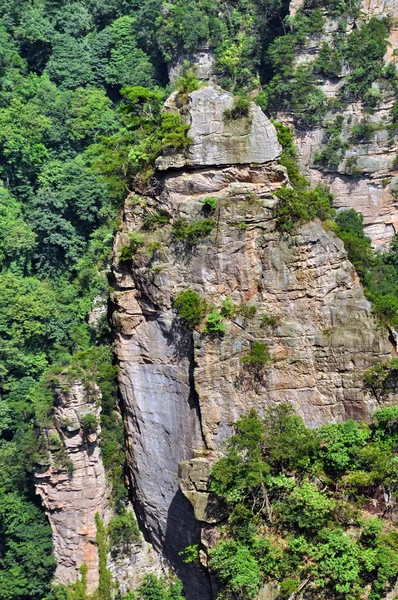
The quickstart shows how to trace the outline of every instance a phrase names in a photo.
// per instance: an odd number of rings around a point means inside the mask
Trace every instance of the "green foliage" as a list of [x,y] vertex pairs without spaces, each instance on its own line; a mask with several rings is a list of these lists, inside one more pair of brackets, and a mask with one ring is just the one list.
[[134,233],[130,233],[128,243],[122,246],[119,253],[119,260],[122,262],[126,262],[131,261],[139,249],[144,246],[145,242],[144,237],[140,234]]
[[222,336],[226,331],[226,326],[223,321],[223,318],[220,312],[214,309],[208,313],[206,317],[205,326],[203,330],[203,333],[216,337],[217,336]]
[[214,549],[210,551],[210,561],[211,569],[225,586],[223,597],[234,597],[252,599],[256,598],[259,590],[261,579],[261,572],[257,562],[247,547],[234,541],[221,541]]
[[194,245],[200,242],[204,238],[210,235],[215,225],[215,221],[209,218],[202,219],[197,221],[189,222],[181,216],[173,225],[173,233],[176,240],[184,242],[190,245]]
[[111,600],[112,595],[111,591],[111,574],[107,567],[107,558],[108,546],[105,526],[97,512],[95,516],[96,532],[96,537],[95,541],[98,549],[99,567],[99,584],[97,593],[98,595],[98,600]]
[[200,324],[205,317],[207,306],[205,301],[199,294],[192,290],[186,290],[178,295],[175,300],[174,305],[178,312],[180,317],[188,329],[192,330]]
[[133,512],[124,510],[112,518],[109,523],[107,532],[108,532],[109,543],[112,555],[114,557],[127,554],[130,549],[132,544],[138,544],[140,541],[140,531]]
[[224,110],[224,118],[228,121],[232,121],[243,118],[247,118],[249,116],[250,106],[250,102],[246,97],[239,96],[234,99],[234,104],[232,108]]
[[279,228],[282,232],[291,232],[299,225],[317,218],[324,220],[328,219],[333,215],[332,202],[332,196],[326,188],[319,184],[314,188],[309,190],[301,189],[294,189],[283,186],[277,193],[278,202],[274,210],[275,217]]
[[343,85],[343,92],[344,97],[363,98],[369,100],[369,89],[371,85],[379,76],[382,69],[383,62],[383,57],[387,51],[387,47],[390,23],[387,18],[379,19],[372,17],[369,21],[363,24],[360,28],[356,28],[348,37],[344,51],[344,58],[347,62],[351,70]]
[[144,577],[144,582],[137,588],[137,600],[184,600],[183,590],[180,582],[170,582],[164,579],[159,578],[152,574],[149,574]]
[[88,435],[95,432],[98,428],[98,424],[97,419],[95,415],[91,413],[85,413],[81,418],[81,425],[83,429],[84,435]]
[[221,588],[220,597],[229,599],[257,597],[260,583],[280,582],[282,597],[288,597],[311,582],[311,595],[328,598],[358,598],[365,586],[369,586],[369,597],[376,600],[384,597],[393,586],[398,573],[398,551],[396,527],[382,518],[370,518],[367,513],[361,513],[361,507],[373,497],[375,486],[382,485],[391,493],[397,489],[397,477],[391,475],[397,460],[396,447],[398,415],[396,406],[381,410],[374,414],[375,425],[371,427],[354,422],[325,425],[314,431],[309,430],[288,405],[280,405],[267,411],[263,420],[253,411],[238,420],[233,437],[226,441],[224,456],[217,461],[212,470],[211,487],[214,493],[227,504],[228,517],[219,530],[220,540],[209,553],[209,568],[218,578]]
[[253,344],[249,352],[242,357],[241,360],[242,364],[249,366],[258,366],[267,364],[271,361],[271,357],[267,345],[264,343],[256,341]]
[[389,362],[379,363],[367,370],[364,375],[364,383],[365,387],[371,390],[378,401],[383,400],[390,393],[398,389],[398,359],[392,358]]
[[216,212],[215,211],[217,207],[217,200],[214,198],[210,196],[205,198],[202,202],[202,208],[205,212],[210,213]]

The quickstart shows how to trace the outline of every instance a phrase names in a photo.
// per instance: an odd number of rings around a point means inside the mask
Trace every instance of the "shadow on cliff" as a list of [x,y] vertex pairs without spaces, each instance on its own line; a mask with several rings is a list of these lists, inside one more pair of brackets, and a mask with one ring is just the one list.
[[184,551],[187,546],[200,543],[200,536],[201,526],[200,522],[195,519],[192,507],[179,489],[173,499],[168,510],[166,531],[163,549],[165,555],[172,565],[177,575],[181,580],[183,584],[187,600],[213,600],[215,597],[212,592],[210,578],[206,570],[195,565],[189,564],[184,564],[183,558],[179,553]]

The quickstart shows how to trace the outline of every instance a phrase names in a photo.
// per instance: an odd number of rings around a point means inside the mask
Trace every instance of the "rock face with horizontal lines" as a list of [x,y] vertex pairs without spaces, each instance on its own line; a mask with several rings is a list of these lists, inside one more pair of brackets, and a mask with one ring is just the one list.
[[[363,371],[389,355],[391,348],[384,333],[377,328],[355,272],[347,257],[341,241],[318,222],[306,224],[288,238],[278,232],[272,210],[276,202],[275,193],[287,180],[285,169],[277,164],[279,149],[272,123],[265,122],[270,146],[262,148],[262,162],[252,161],[250,151],[244,150],[246,158],[234,164],[237,155],[228,155],[229,142],[220,141],[217,150],[193,151],[196,158],[181,165],[169,163],[170,169],[158,173],[158,192],[145,196],[132,195],[125,204],[123,223],[115,241],[113,265],[113,316],[121,398],[127,426],[130,477],[141,524],[148,538],[176,564],[183,579],[193,576],[185,573],[177,554],[199,537],[200,521],[196,520],[186,497],[197,497],[202,506],[196,506],[196,518],[204,508],[203,492],[190,477],[182,495],[178,484],[178,466],[181,462],[196,470],[207,467],[200,458],[202,452],[211,459],[241,414],[254,407],[260,414],[275,403],[290,402],[309,426],[351,418],[367,419],[377,403],[363,388]],[[225,330],[222,335],[207,335],[202,322],[193,332],[186,329],[173,306],[178,293],[191,288],[205,300],[209,310],[220,310],[226,298],[235,306],[235,313],[223,319]],[[206,218],[213,222],[212,232],[190,243],[175,236],[175,222],[197,223]],[[256,341],[264,345],[272,356],[269,363],[253,370],[241,361]],[[127,261],[119,261],[120,249],[128,243],[132,233],[144,235],[144,245]],[[190,598],[211,597],[204,578],[195,586],[188,586]],[[161,211],[170,221],[150,230],[144,226],[146,218]],[[224,92],[205,88],[201,97],[221,106],[225,100]],[[214,122],[214,113],[208,113],[208,124],[203,122],[196,131],[206,131]],[[203,200],[211,196],[214,212],[204,207]],[[249,134],[246,150],[256,146]]]
[[[327,110],[319,126],[309,127],[297,126],[295,130],[301,169],[314,183],[321,181],[328,185],[335,197],[335,206],[339,209],[353,208],[364,216],[365,231],[376,248],[386,249],[393,236],[398,232],[397,179],[398,172],[396,159],[398,150],[397,135],[390,130],[394,120],[391,110],[396,100],[394,90],[379,81],[374,83],[372,89],[376,94],[380,91],[380,97],[375,107],[370,110],[363,99],[340,99],[339,94],[350,72],[348,65],[344,63],[341,73],[334,77],[318,76],[318,86],[324,93],[327,100],[339,100],[339,111]],[[359,3],[361,10],[356,18],[350,17],[345,24],[347,38],[356,29],[361,27],[370,18],[392,17],[387,49],[384,59],[385,65],[397,63],[398,35],[397,21],[398,13],[398,1],[363,0]],[[339,18],[324,11],[326,20],[323,34],[311,36],[296,49],[296,64],[311,64],[318,57],[320,49],[325,42],[330,44],[339,27]],[[342,120],[341,142],[347,146],[338,165],[320,167],[316,156],[326,148],[328,141],[327,123],[333,123],[338,115]],[[365,121],[374,128],[370,139],[357,139],[352,134],[354,128]],[[292,0],[290,4],[290,16],[294,16],[304,4],[303,0]],[[294,127],[295,114],[280,113],[279,119]]]
[[[103,520],[108,509],[108,492],[103,464],[101,458],[98,440],[100,433],[99,421],[100,408],[97,402],[99,391],[90,395],[80,382],[69,383],[68,390],[58,390],[54,421],[55,426],[46,433],[49,441],[50,457],[49,465],[36,474],[36,493],[39,494],[53,531],[54,550],[57,560],[57,566],[55,576],[57,583],[65,584],[72,583],[79,577],[79,569],[84,563],[87,567],[87,592],[92,593],[98,586],[98,551],[95,543],[96,533],[95,514],[98,513]],[[98,423],[96,431],[85,432],[81,424],[87,414],[93,415]]]

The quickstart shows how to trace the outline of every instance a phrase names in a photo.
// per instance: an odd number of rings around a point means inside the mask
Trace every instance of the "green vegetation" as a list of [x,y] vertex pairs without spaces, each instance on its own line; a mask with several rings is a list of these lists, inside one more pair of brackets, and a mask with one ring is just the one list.
[[210,235],[215,225],[215,221],[209,218],[202,219],[197,221],[189,222],[181,216],[173,225],[173,233],[177,241],[181,241],[186,243],[189,245],[194,245],[200,242],[204,238]]
[[271,361],[269,350],[266,344],[261,342],[256,341],[253,344],[249,352],[242,357],[241,360],[242,364],[249,366],[259,366],[267,364]]
[[205,326],[203,330],[203,333],[207,334],[213,337],[222,336],[226,331],[226,326],[223,321],[223,318],[221,313],[215,309],[213,309],[208,313],[206,317]]
[[97,430],[98,424],[97,419],[95,415],[91,413],[85,413],[81,418],[81,424],[83,431],[85,435],[88,435],[95,432]]
[[122,246],[119,253],[119,260],[122,262],[126,262],[131,261],[139,249],[144,246],[145,242],[144,236],[140,234],[134,233],[129,233],[129,239],[127,244]]
[[217,207],[217,201],[215,198],[211,197],[206,197],[202,202],[202,209],[204,212],[211,213],[215,212],[215,211]]
[[[123,422],[115,406],[117,368],[113,364],[106,314],[94,325],[87,319],[95,298],[107,298],[107,276],[114,230],[119,226],[120,204],[133,188],[145,195],[153,184],[154,162],[160,154],[184,153],[190,145],[189,128],[178,115],[161,111],[169,91],[166,63],[182,52],[191,53],[207,45],[215,49],[217,75],[222,86],[233,91],[236,100],[228,119],[248,118],[249,97],[269,112],[293,111],[298,127],[321,123],[329,106],[318,86],[318,75],[337,76],[344,62],[352,69],[342,89],[342,100],[363,99],[370,110],[381,95],[371,86],[376,79],[392,90],[396,84],[395,67],[381,68],[390,22],[381,19],[359,20],[350,37],[338,30],[313,64],[295,66],[295,51],[304,48],[309,36],[320,36],[325,23],[323,12],[359,17],[356,2],[311,0],[294,18],[286,20],[287,3],[280,0],[226,2],[219,0],[157,0],[129,1],[0,0],[0,391],[0,600],[51,599],[51,581],[54,570],[50,527],[37,505],[33,483],[34,470],[47,467],[49,449],[59,465],[68,468],[59,437],[39,435],[43,428],[52,431],[53,405],[58,388],[67,392],[73,382],[80,380],[92,402],[101,402],[101,450],[117,516],[108,534],[126,544],[121,531],[135,535],[134,524],[125,513]],[[334,226],[343,240],[381,322],[398,326],[398,243],[395,239],[387,255],[375,255],[355,220],[340,213]],[[277,123],[278,136],[283,146],[282,162],[287,168],[293,189],[281,189],[276,214],[281,231],[291,232],[297,224],[318,217],[324,220],[333,216],[329,193],[319,186],[312,191],[298,169],[292,134],[288,128]],[[233,307],[225,300],[221,309],[210,309],[199,295],[189,290],[177,296],[175,306],[186,328],[204,327],[205,333],[215,337],[226,332],[225,320],[236,314],[246,319],[254,317],[254,306]],[[181,219],[171,226],[175,241],[192,247],[214,232],[217,201],[210,197],[203,200],[203,219],[192,222]],[[161,242],[144,237],[169,222],[169,215],[159,210],[147,214],[141,232],[131,233],[120,251],[120,261],[131,261],[142,249],[153,255]],[[260,572],[245,550],[241,550],[228,579],[234,594],[239,588],[238,562],[246,560],[247,572],[242,582],[245,595],[251,597]],[[137,593],[142,600],[180,598],[181,589],[150,577]],[[330,169],[345,152],[339,134],[330,130],[320,165]],[[183,112],[189,93],[200,86],[193,70],[187,67],[176,84],[178,104]],[[97,522],[101,565],[100,597],[109,598],[110,584],[104,561],[106,542],[102,524]],[[380,399],[392,383],[389,365],[368,379]],[[83,600],[86,595],[86,569],[82,567],[82,580],[67,590],[67,600]],[[365,121],[352,129],[353,140],[371,140],[372,127]],[[85,436],[99,427],[93,413],[81,418]],[[214,560],[221,578],[224,559],[235,551],[228,545]],[[288,596],[297,581],[286,576],[282,586]],[[394,104],[390,134],[394,133],[398,111]],[[256,197],[247,195],[248,204],[256,201]],[[274,327],[277,323],[264,321],[265,326]],[[355,164],[347,165],[355,176]]]
[[250,106],[250,102],[246,97],[239,96],[234,99],[234,104],[232,108],[224,110],[224,118],[228,121],[233,121],[239,119],[246,118],[249,116]]
[[388,394],[392,392],[395,393],[398,389],[398,358],[393,358],[389,361],[377,364],[366,371],[364,377],[364,383],[366,387],[371,390],[375,397],[380,402],[386,398]]
[[221,598],[256,598],[261,584],[277,579],[284,599],[301,588],[321,597],[359,599],[365,586],[369,586],[369,597],[376,600],[391,590],[398,575],[398,531],[391,521],[382,518],[383,507],[377,517],[371,517],[365,508],[380,485],[388,494],[395,494],[398,488],[397,463],[398,408],[394,407],[381,409],[374,414],[372,426],[350,420],[345,423],[325,425],[310,431],[288,405],[281,405],[268,411],[262,421],[253,410],[237,422],[235,434],[227,441],[224,455],[212,469],[212,490],[228,507],[228,518],[220,528],[220,540],[209,554],[209,566],[222,585]]
[[112,589],[111,574],[107,567],[107,559],[108,545],[106,529],[98,513],[95,514],[96,531],[96,544],[98,549],[99,565],[99,584],[97,592],[98,600],[111,600],[112,596]]
[[159,578],[152,574],[150,574],[145,576],[143,583],[138,587],[136,596],[135,594],[127,600],[184,600],[185,596],[183,594],[182,586],[180,582],[171,582],[161,578]]
[[181,293],[175,298],[174,307],[177,309],[178,313],[184,324],[188,329],[192,330],[200,324],[204,318],[207,310],[207,305],[204,299],[199,294],[192,290],[187,290]]
[[364,287],[365,294],[371,302],[373,311],[383,325],[397,327],[398,321],[398,236],[394,237],[388,252],[384,253],[377,253],[372,249],[370,239],[363,233],[363,217],[352,209],[337,213],[335,230],[337,234],[343,241],[349,258],[356,270]]
[[319,183],[314,189],[306,189],[303,187],[299,189],[284,187],[277,191],[278,202],[274,210],[276,221],[281,232],[291,232],[299,225],[318,218],[323,221],[332,217],[334,213],[332,206],[332,196],[328,190]]
[[113,558],[124,554],[128,554],[132,544],[138,544],[140,541],[140,531],[133,512],[124,510],[112,518],[109,523],[107,533],[108,531],[109,544]]

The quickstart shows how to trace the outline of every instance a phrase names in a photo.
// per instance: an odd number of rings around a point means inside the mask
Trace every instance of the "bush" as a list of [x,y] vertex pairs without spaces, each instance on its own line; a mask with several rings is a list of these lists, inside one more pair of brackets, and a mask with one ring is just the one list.
[[206,318],[206,323],[204,328],[203,333],[208,334],[212,336],[222,336],[226,331],[226,327],[223,320],[221,313],[214,309],[210,311]]
[[264,327],[269,327],[273,329],[277,327],[280,323],[280,317],[266,314],[261,316],[261,326]]
[[248,600],[256,598],[258,593],[261,580],[261,574],[259,566],[256,560],[247,547],[236,542],[232,541],[222,541],[213,549],[209,553],[210,557],[209,566],[211,571],[216,573],[221,582],[226,586],[227,597],[238,598],[244,598]]
[[373,124],[368,118],[364,118],[361,122],[353,126],[351,132],[351,141],[355,143],[362,142],[369,142],[373,139],[375,132],[378,128],[377,125]]
[[114,557],[123,554],[127,554],[130,549],[130,545],[139,543],[140,539],[140,531],[134,515],[132,511],[124,510],[114,517],[113,516],[108,525],[108,534],[111,552]]
[[317,217],[324,221],[334,215],[332,207],[332,196],[326,188],[319,184],[314,189],[308,190],[300,189],[302,190],[292,189],[284,186],[277,191],[278,202],[274,210],[274,213],[279,230],[283,232],[293,232],[299,225],[312,220]]
[[98,421],[95,415],[91,413],[85,413],[85,414],[81,416],[80,421],[83,431],[86,435],[96,432],[96,431],[98,427]]
[[202,208],[205,212],[210,213],[216,212],[215,211],[217,207],[217,201],[215,198],[211,197],[206,197],[202,202]]
[[122,262],[126,262],[131,261],[139,249],[140,247],[144,246],[145,241],[143,236],[139,234],[135,233],[129,233],[129,239],[128,243],[121,248],[119,254],[119,260]]
[[265,343],[259,342],[257,341],[253,343],[250,351],[245,355],[241,358],[241,362],[245,365],[263,365],[268,364],[271,360],[269,349]]
[[227,121],[236,120],[242,118],[248,118],[250,111],[250,101],[246,98],[240,96],[235,98],[233,108],[224,110],[224,117]]
[[194,291],[189,289],[179,294],[174,301],[174,306],[177,310],[184,324],[188,329],[192,330],[199,325],[205,316],[207,307],[206,301],[197,293]]
[[326,425],[313,431],[308,429],[289,405],[280,405],[267,410],[262,421],[253,411],[237,420],[234,433],[225,444],[224,454],[213,467],[210,486],[213,492],[226,503],[228,514],[219,531],[219,541],[209,554],[209,567],[218,577],[222,586],[221,597],[228,599],[258,597],[258,583],[279,582],[284,599],[310,583],[305,595],[329,598],[359,598],[364,588],[368,586],[369,598],[376,600],[384,597],[392,589],[398,575],[398,533],[388,520],[370,518],[359,511],[364,502],[372,502],[375,488],[383,484],[390,493],[398,489],[395,442],[397,438],[398,408],[394,407],[374,416],[377,426],[373,428],[353,421]]
[[180,218],[173,224],[173,231],[175,238],[179,241],[185,242],[190,245],[193,245],[197,243],[202,239],[210,235],[215,225],[214,220],[207,218],[189,223],[185,218]]
[[[398,358],[394,358],[387,362],[379,363],[367,370],[364,374],[364,382],[365,388],[371,390],[378,401],[381,401],[387,397],[389,393],[394,392],[398,389]],[[375,413],[375,418],[379,424],[379,418],[383,420],[388,413],[379,411]]]
[[157,212],[148,215],[145,219],[142,226],[142,230],[153,230],[160,226],[160,227],[167,224],[169,222],[170,218],[166,213],[162,212]]

